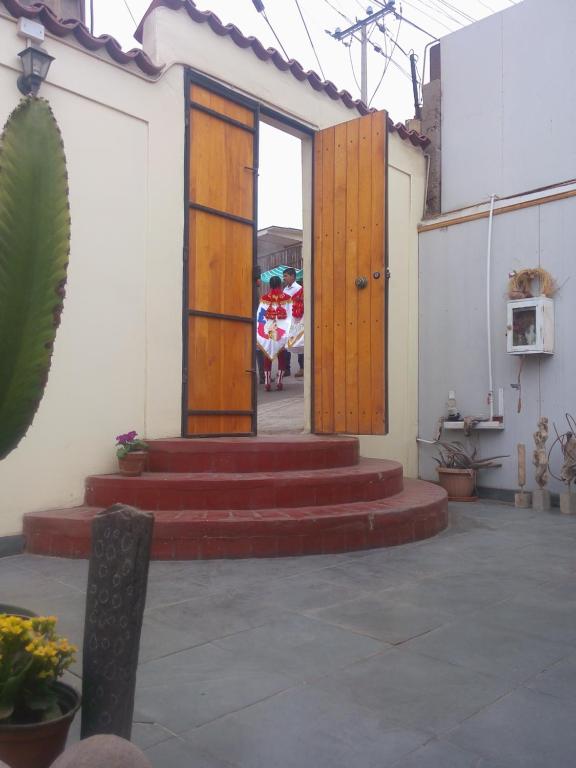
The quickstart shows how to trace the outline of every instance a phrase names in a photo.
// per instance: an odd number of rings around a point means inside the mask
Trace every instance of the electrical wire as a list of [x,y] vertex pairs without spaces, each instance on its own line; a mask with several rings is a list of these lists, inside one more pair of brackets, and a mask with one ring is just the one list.
[[[420,12],[432,19],[437,23],[441,23],[438,17],[441,16],[447,19],[458,26],[459,28],[463,26],[463,22],[447,13],[444,9],[432,4],[426,0],[415,0],[436,15],[432,16],[424,11],[422,9]],[[445,23],[444,26],[449,29]]]
[[324,80],[327,80],[321,64],[317,51],[309,31],[308,26],[304,17],[298,0],[294,0],[304,27],[318,64],[321,73]]
[[353,22],[351,18],[350,18],[330,2],[330,0],[324,0],[327,5],[333,10],[337,13],[349,23],[352,24]]
[[459,9],[447,0],[431,0],[441,13],[443,9],[439,6],[443,6],[453,12],[458,14],[468,22],[473,23],[477,21],[477,20],[469,14]]
[[351,52],[351,44],[347,46],[349,55],[350,63],[351,68],[353,77],[356,85],[359,91],[361,91],[361,87],[358,81],[355,71]]
[[280,40],[267,16],[266,12],[263,10],[261,14],[265,20],[273,34],[279,46],[287,60],[291,59],[290,58]]
[[[423,28],[411,21],[401,14],[395,12],[394,14],[397,19],[402,19],[406,23],[422,32],[428,36],[434,41],[438,41],[439,38]],[[406,0],[403,1],[406,2]]]
[[397,42],[399,37],[400,31],[402,24],[402,19],[400,19],[398,25],[397,33],[394,42],[392,49],[384,67],[382,74],[378,83],[367,105],[370,106],[383,82],[385,76],[388,70],[390,64],[393,60],[393,55],[397,46]]
[[127,1],[128,0],[123,0],[126,8],[135,26],[138,26],[138,23],[135,18],[133,14]]

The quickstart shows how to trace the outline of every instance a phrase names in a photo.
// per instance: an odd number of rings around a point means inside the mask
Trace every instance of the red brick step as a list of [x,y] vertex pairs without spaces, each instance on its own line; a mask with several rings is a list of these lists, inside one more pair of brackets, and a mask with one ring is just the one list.
[[169,439],[149,440],[149,471],[156,472],[186,473],[193,472],[260,472],[320,469],[356,465],[359,457],[358,440],[354,437],[302,435],[285,435],[280,437],[263,436],[253,440],[243,438]]
[[[380,500],[295,508],[272,508],[253,510],[169,510],[156,512],[152,555],[154,559],[175,560],[251,557],[265,557],[344,552],[368,548],[392,546],[431,537],[447,526],[447,497],[442,488],[422,481],[407,480],[403,491]],[[89,556],[91,520],[100,508],[87,506],[70,509],[26,514],[24,524],[27,551],[34,554],[54,555],[79,558]]]
[[402,489],[402,466],[396,462],[362,458],[357,465],[307,471],[232,473],[211,472],[179,473],[150,472],[138,477],[126,477],[119,475],[92,476],[87,479],[85,503],[89,506],[107,507],[115,503],[124,503],[146,510],[201,510],[256,509],[311,506],[375,500],[399,493]]

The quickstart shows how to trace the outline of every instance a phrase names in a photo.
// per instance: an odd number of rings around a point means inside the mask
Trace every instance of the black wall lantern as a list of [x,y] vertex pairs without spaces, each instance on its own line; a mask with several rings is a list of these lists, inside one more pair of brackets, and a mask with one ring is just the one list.
[[25,95],[37,95],[41,84],[46,78],[51,64],[54,58],[47,53],[44,49],[34,46],[29,46],[18,54],[21,58],[23,74],[18,79],[17,84],[20,91]]

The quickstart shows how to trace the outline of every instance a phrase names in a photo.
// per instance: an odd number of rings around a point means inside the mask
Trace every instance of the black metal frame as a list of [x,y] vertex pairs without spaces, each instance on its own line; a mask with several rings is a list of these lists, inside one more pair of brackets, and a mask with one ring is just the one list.
[[[255,319],[257,304],[257,294],[253,282],[252,318],[247,318],[240,316],[190,310],[188,302],[189,266],[188,262],[190,235],[189,210],[194,209],[252,226],[253,270],[257,263],[258,170],[259,154],[259,133],[260,107],[259,103],[233,91],[187,67],[184,76],[185,145],[184,192],[184,208],[185,216],[184,239],[183,328],[182,371],[182,408],[181,433],[183,437],[192,437],[188,432],[188,416],[199,415],[227,415],[250,416],[252,431],[247,433],[194,434],[193,437],[238,436],[255,436],[257,431],[257,382],[255,370],[252,374],[252,409],[248,411],[219,410],[215,411],[190,409],[188,401],[188,362],[189,316],[210,317],[249,323],[255,327]],[[247,131],[253,135],[253,149],[254,167],[249,169],[254,173],[253,196],[253,219],[251,220],[194,203],[189,200],[190,139],[190,112],[192,108],[201,111],[236,127]],[[254,118],[254,129],[200,104],[190,98],[190,87],[194,83],[209,90],[252,111]],[[251,348],[252,369],[255,369],[256,349],[255,330],[252,335]]]

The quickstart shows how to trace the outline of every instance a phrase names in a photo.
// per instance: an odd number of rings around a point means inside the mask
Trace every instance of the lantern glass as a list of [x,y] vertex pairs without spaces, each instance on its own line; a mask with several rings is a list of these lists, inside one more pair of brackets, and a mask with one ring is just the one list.
[[23,74],[22,77],[22,84],[26,93],[37,93],[41,83],[46,79],[50,66],[54,58],[48,54],[45,50],[34,46],[30,46],[18,54],[21,58]]

